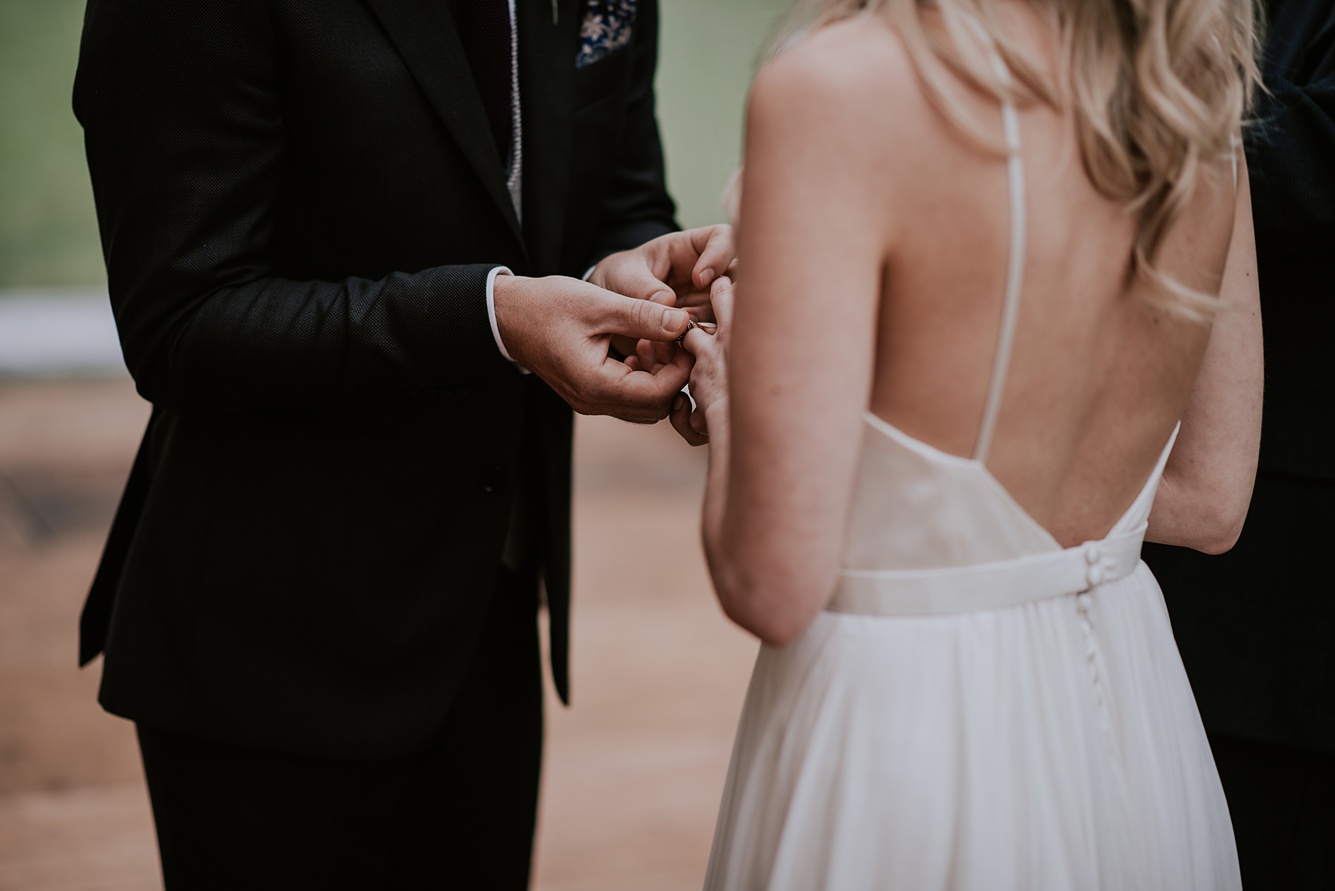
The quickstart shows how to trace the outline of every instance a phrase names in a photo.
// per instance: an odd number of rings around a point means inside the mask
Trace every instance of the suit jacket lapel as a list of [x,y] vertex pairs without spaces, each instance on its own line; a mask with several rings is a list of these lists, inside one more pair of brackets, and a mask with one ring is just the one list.
[[445,123],[519,241],[523,244],[523,234],[505,185],[505,172],[493,143],[489,124],[459,37],[443,0],[366,0],[434,109]]
[[552,0],[517,0],[523,143],[523,198],[525,239],[536,270],[545,274],[559,271],[566,202],[573,113],[573,81],[585,0],[557,0],[554,17]]

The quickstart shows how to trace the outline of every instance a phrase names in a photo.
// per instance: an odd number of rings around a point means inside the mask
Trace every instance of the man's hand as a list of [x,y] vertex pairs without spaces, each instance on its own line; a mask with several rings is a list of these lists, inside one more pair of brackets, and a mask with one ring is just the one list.
[[[735,270],[736,256],[731,225],[714,225],[660,236],[636,248],[610,255],[597,265],[588,277],[590,282],[612,291],[634,298],[687,309],[694,319],[712,321],[713,313],[709,298],[709,286],[720,277]],[[639,357],[638,367],[652,371],[662,364],[670,363],[678,351],[670,344],[655,344],[618,337],[613,340],[613,347],[622,355]]]
[[633,249],[612,254],[597,265],[588,278],[591,283],[629,297],[690,309],[696,319],[712,320],[709,298],[710,284],[725,274],[732,274],[736,256],[731,226],[721,224],[661,236]]
[[646,300],[629,298],[572,278],[557,276],[538,278],[498,275],[494,284],[494,307],[500,336],[511,357],[545,381],[580,414],[607,414],[635,422],[654,422],[667,416],[673,398],[689,379],[692,357],[679,349],[670,361],[650,371],[636,369],[608,356],[612,335],[671,344],[686,328],[688,313]]

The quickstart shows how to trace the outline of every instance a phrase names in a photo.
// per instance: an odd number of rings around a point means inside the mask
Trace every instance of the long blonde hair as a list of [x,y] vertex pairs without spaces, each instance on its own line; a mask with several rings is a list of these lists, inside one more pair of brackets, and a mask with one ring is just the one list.
[[[1241,152],[1237,137],[1259,75],[1255,63],[1256,36],[1251,0],[1025,0],[1060,37],[1061,62],[1054,74],[1007,32],[998,0],[798,0],[785,22],[785,35],[861,14],[883,13],[890,18],[922,77],[930,99],[959,128],[988,148],[1004,153],[1004,145],[953,96],[948,71],[1000,101],[1004,96],[1020,104],[1041,103],[1073,115],[1084,170],[1097,191],[1138,214],[1138,228],[1128,265],[1128,275],[1140,280],[1151,305],[1194,319],[1210,319],[1219,301],[1179,283],[1155,266],[1165,235],[1190,203],[1203,167]],[[1006,64],[1007,74],[996,72],[983,54],[961,51],[976,45],[979,28]],[[926,27],[921,13],[926,6],[938,11],[940,27]]]

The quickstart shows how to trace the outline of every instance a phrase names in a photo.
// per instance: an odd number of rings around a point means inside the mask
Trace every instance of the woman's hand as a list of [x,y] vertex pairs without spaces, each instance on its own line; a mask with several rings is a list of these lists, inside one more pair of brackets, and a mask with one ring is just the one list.
[[695,359],[690,378],[690,399],[681,393],[675,399],[669,417],[674,428],[690,445],[702,445],[709,441],[710,417],[717,424],[726,422],[728,394],[728,339],[733,307],[733,289],[731,280],[725,275],[714,281],[710,294],[710,300],[718,326],[712,334],[700,324],[688,329],[682,340],[682,345]]

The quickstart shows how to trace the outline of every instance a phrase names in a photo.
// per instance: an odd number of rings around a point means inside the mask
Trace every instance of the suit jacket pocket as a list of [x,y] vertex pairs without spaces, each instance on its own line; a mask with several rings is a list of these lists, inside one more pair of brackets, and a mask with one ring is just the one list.
[[574,75],[574,107],[577,113],[610,97],[620,94],[627,86],[630,76],[630,62],[631,54],[627,48],[622,48],[586,67],[578,68]]

